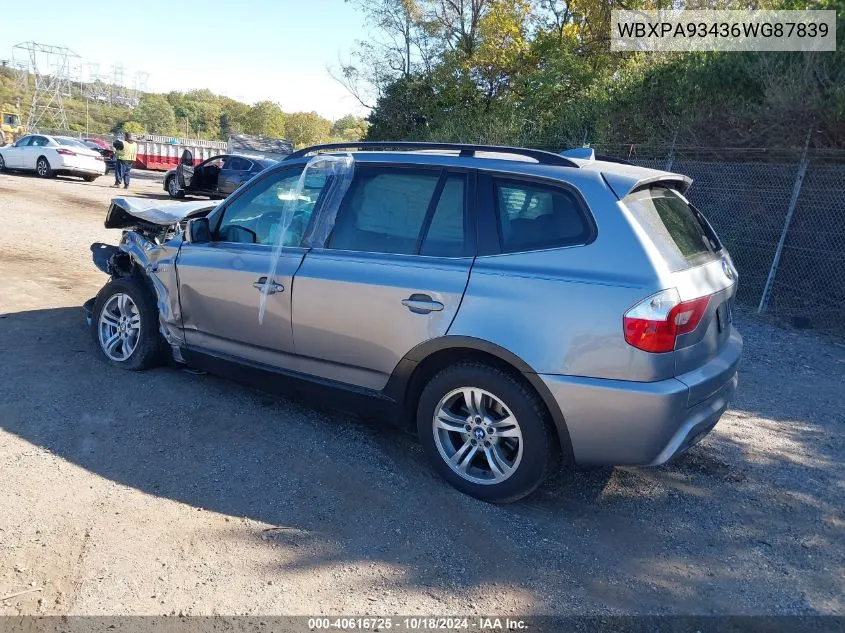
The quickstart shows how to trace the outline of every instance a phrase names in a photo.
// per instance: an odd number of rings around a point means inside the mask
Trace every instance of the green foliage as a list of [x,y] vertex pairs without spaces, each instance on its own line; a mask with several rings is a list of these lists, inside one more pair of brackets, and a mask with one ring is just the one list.
[[285,115],[281,109],[276,103],[269,101],[261,101],[251,107],[245,117],[245,125],[244,129],[246,133],[255,135],[280,138],[285,135]]
[[[286,138],[285,122],[286,116],[278,104],[268,101],[259,102],[252,106],[227,97],[215,95],[211,91],[203,89],[185,92],[173,91],[163,95],[147,93],[142,95],[138,105],[135,109],[77,97],[64,98],[70,131],[95,134],[118,133],[128,130],[139,135],[146,133],[226,140],[230,134],[244,133],[277,138]],[[293,117],[291,140],[298,144],[327,141],[332,137],[342,140],[358,140],[365,134],[368,126],[366,121],[349,114],[334,123],[314,113],[295,113]],[[12,70],[0,66],[0,103],[14,104],[19,99],[21,103],[21,118],[26,121],[32,93],[16,91]],[[42,122],[41,127],[50,128],[49,122]],[[85,86],[79,86],[78,94]]]
[[[357,55],[356,78],[379,77],[372,87],[378,97],[369,118],[368,139],[420,139],[529,144],[554,148],[591,143],[617,143],[715,145],[742,147],[800,147],[811,125],[816,127],[815,143],[830,147],[845,147],[845,50],[842,45],[843,17],[838,18],[839,50],[834,53],[610,53],[608,42],[611,9],[622,6],[612,0],[422,0],[410,37],[420,51],[437,51],[434,57],[419,56],[408,72],[398,70],[386,77],[384,65],[368,71],[366,55]],[[760,0],[755,4],[768,8],[805,8],[798,0]],[[394,25],[371,21],[372,26],[385,29],[383,40],[402,36]],[[629,0],[624,9],[655,8],[658,0]],[[703,8],[726,4],[725,0],[703,0],[695,4]],[[818,0],[829,8],[843,8],[845,0]],[[383,13],[390,5],[402,6],[401,0],[380,0]]]
[[145,133],[145,129],[143,125],[135,121],[129,121],[122,124],[120,132],[126,133],[127,132],[137,136]]
[[164,96],[153,94],[148,94],[143,97],[132,115],[134,120],[141,124],[147,133],[166,135],[174,134],[176,131],[176,120],[173,108]]
[[354,141],[363,139],[366,136],[369,125],[366,119],[354,116],[350,114],[343,117],[333,123],[330,130],[330,134],[333,140],[344,141]]
[[317,114],[316,112],[298,112],[286,115],[284,131],[286,138],[299,148],[328,141],[331,126],[330,122]]

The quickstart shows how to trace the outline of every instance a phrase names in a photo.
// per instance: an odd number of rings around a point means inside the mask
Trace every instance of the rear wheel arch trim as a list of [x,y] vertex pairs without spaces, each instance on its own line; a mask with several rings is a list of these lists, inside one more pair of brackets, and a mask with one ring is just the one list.
[[446,335],[420,343],[407,353],[396,366],[383,390],[384,394],[399,404],[400,411],[410,411],[413,416],[416,411],[416,402],[408,402],[409,393],[415,373],[419,365],[434,354],[451,350],[458,351],[480,352],[493,357],[517,372],[534,388],[546,407],[555,425],[565,463],[574,463],[574,454],[568,428],[562,412],[549,389],[539,376],[523,359],[506,349],[486,340],[468,336]]

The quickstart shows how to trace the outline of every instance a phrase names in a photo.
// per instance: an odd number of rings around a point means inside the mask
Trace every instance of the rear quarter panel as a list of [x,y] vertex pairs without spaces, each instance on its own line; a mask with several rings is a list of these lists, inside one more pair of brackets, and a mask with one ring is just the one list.
[[615,196],[601,179],[586,174],[582,181],[570,182],[586,199],[597,228],[596,239],[589,245],[478,257],[473,267],[465,296],[449,334],[479,337],[505,348],[520,357],[537,373],[644,381],[660,380],[673,376],[674,368],[672,354],[650,354],[636,349],[625,343],[622,326],[623,314],[637,302],[659,290],[660,281],[649,257],[627,220],[622,214]]

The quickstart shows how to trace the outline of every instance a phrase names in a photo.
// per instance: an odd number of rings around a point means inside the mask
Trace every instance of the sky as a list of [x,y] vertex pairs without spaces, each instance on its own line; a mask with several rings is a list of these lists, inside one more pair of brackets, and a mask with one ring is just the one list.
[[340,60],[347,59],[356,39],[367,39],[362,15],[351,3],[338,0],[204,0],[200,3],[186,0],[115,0],[110,2],[89,0],[40,0],[37,15],[50,17],[39,19],[28,3],[2,0],[2,22],[11,28],[0,29],[0,59],[20,59],[22,52],[12,47],[24,41],[67,47],[80,56],[82,79],[87,79],[91,64],[99,64],[99,72],[110,74],[115,63],[123,64],[126,85],[131,86],[135,71],[148,72],[147,92],[204,89],[249,103],[264,100],[278,102],[284,111],[315,111],[332,121],[348,113],[365,114],[363,109],[329,73],[326,66],[338,67]]

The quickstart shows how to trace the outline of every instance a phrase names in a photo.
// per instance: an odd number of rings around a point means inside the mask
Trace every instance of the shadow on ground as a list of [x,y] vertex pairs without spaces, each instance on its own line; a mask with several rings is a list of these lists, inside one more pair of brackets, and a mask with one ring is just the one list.
[[[111,368],[97,358],[80,309],[54,309],[4,315],[0,320],[0,424],[4,429],[98,475],[149,493],[223,514],[254,519],[267,524],[266,529],[232,531],[232,540],[253,539],[288,552],[282,567],[302,569],[383,562],[397,568],[405,584],[436,593],[472,588],[492,593],[516,586],[531,595],[540,613],[813,613],[841,609],[842,526],[842,402],[828,393],[817,408],[807,396],[798,402],[780,397],[802,391],[795,374],[776,374],[757,358],[743,367],[743,383],[765,393],[738,394],[737,406],[713,435],[674,464],[657,469],[604,469],[563,472],[528,500],[508,506],[490,506],[459,494],[431,473],[414,438],[371,421],[310,407],[316,403],[275,398],[222,379],[166,368],[136,374]],[[808,376],[805,387],[819,386],[819,376]]]

